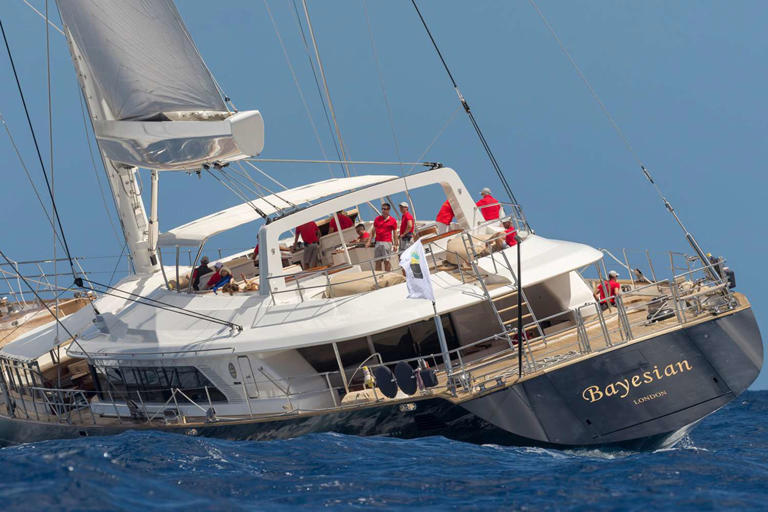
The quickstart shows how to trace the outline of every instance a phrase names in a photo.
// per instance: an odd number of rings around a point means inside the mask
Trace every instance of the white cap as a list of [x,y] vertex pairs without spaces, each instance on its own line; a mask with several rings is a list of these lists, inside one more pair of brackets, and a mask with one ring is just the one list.
[[404,201],[400,203],[399,206],[404,207],[409,207],[409,204],[406,202]]
[[214,266],[216,269],[220,269],[223,265],[223,263],[221,262],[216,262]]
[[491,194],[491,190],[487,187],[486,187],[482,189],[480,193],[482,195],[489,195]]
[[614,270],[612,270],[608,272],[608,276],[611,277],[617,277],[620,275]]

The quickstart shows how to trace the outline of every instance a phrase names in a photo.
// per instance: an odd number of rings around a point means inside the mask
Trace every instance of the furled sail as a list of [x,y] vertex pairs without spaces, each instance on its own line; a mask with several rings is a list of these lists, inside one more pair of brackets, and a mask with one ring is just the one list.
[[263,121],[258,111],[248,111],[235,114],[228,112],[214,79],[203,61],[172,0],[58,0],[59,9],[93,116],[95,133],[101,149],[110,160],[139,167],[167,170],[198,168],[202,165],[233,160],[259,154],[263,148]]
[[100,96],[105,100],[115,120],[147,120],[164,112],[185,111],[227,111],[212,77],[201,58],[172,0],[128,0],[114,1],[92,0],[59,0],[60,14],[76,45],[88,64]]

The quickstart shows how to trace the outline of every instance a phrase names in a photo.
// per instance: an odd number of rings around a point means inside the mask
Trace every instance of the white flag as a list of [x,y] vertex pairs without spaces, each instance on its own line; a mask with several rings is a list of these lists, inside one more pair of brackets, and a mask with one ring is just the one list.
[[406,276],[406,281],[408,292],[408,298],[417,299],[427,299],[434,302],[435,300],[428,266],[423,246],[421,241],[416,241],[403,252],[400,258],[400,266],[404,269]]

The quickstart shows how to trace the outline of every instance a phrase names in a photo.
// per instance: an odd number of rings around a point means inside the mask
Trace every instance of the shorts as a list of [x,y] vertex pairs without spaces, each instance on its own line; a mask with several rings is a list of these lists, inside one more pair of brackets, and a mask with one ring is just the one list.
[[374,255],[375,259],[381,258],[389,257],[392,253],[392,242],[375,242]]
[[304,269],[315,267],[319,265],[319,243],[312,243],[310,244],[306,244],[303,249],[302,260],[301,262]]
[[398,249],[400,253],[401,253],[411,245],[412,245],[413,241],[413,237],[412,233],[407,235],[400,238],[399,248]]

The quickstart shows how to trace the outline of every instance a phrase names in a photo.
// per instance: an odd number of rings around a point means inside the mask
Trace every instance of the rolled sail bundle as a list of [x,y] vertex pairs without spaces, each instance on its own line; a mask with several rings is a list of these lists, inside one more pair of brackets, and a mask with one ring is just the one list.
[[97,0],[58,0],[58,6],[86,92],[100,101],[90,102],[96,135],[106,156],[113,161],[135,166],[163,170],[195,169],[205,164],[222,163],[259,154],[263,150],[264,132],[263,121],[258,111],[229,112],[214,79],[202,59],[172,1],[168,0],[143,0],[139,2],[105,2]]

